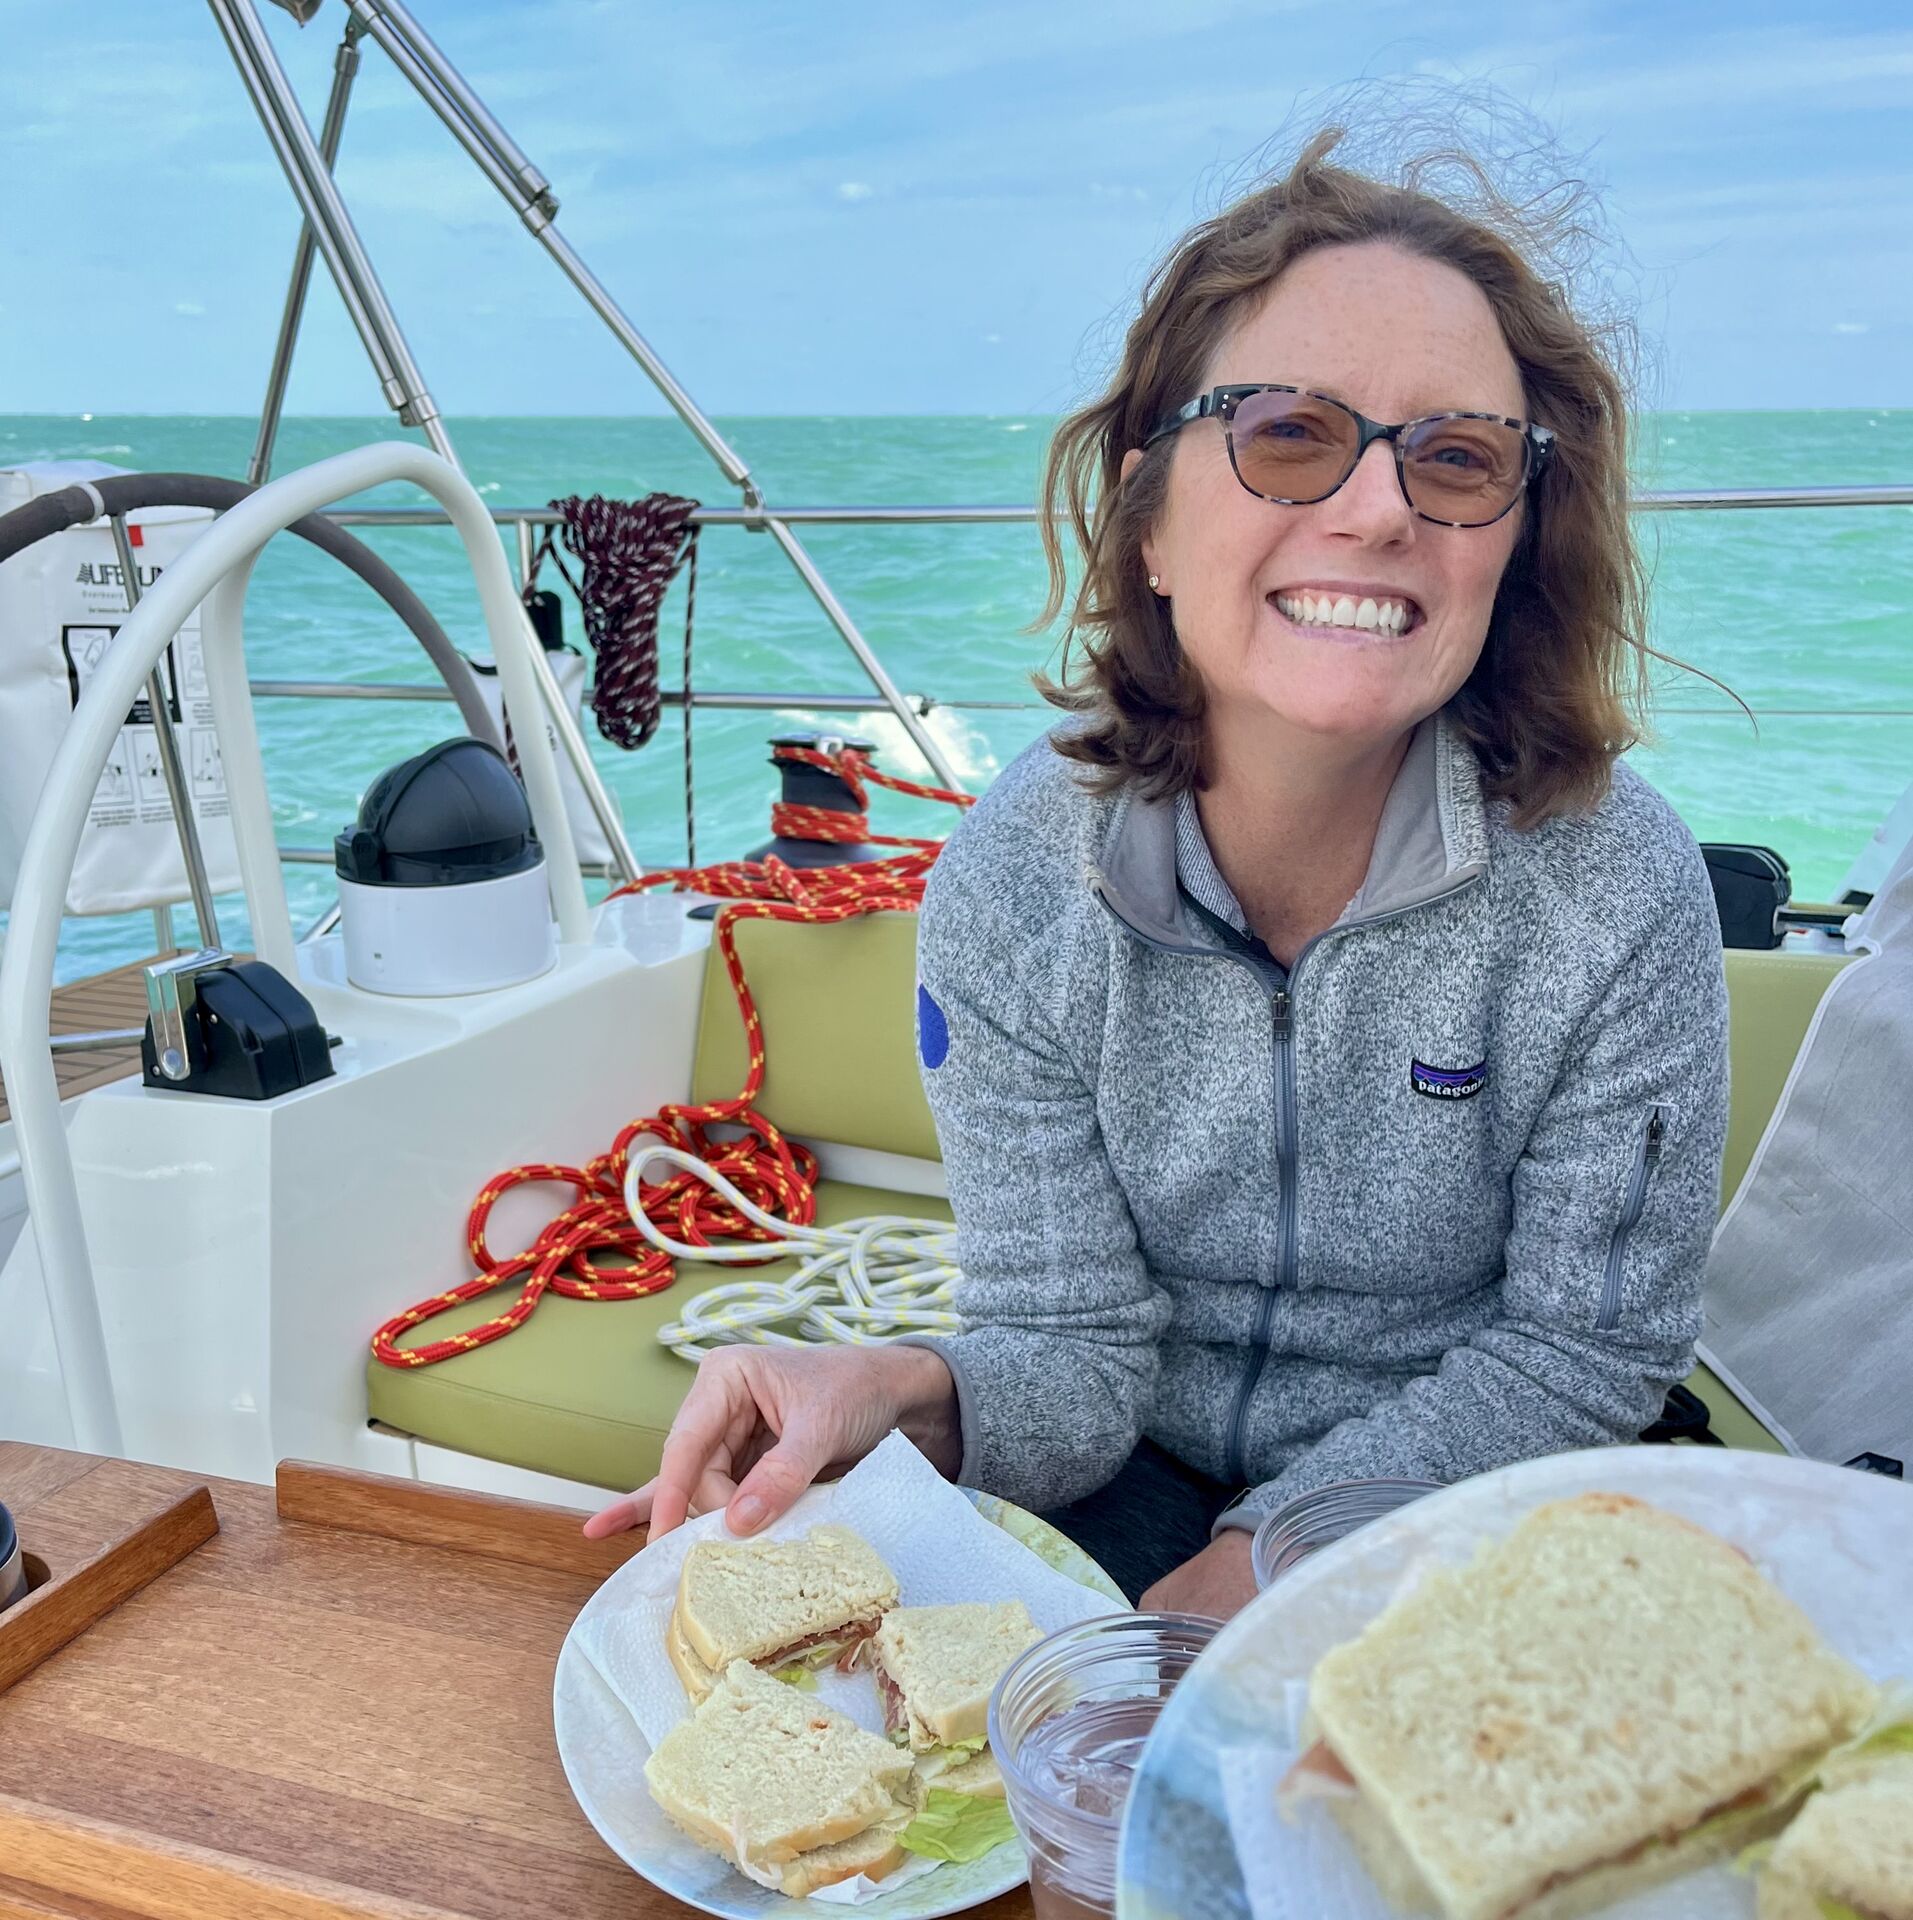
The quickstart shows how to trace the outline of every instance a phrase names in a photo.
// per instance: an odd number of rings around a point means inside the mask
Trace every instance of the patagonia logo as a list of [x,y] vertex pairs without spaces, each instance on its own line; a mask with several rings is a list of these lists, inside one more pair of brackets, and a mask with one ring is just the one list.
[[1438,1100],[1462,1100],[1472,1098],[1484,1088],[1487,1076],[1487,1064],[1485,1060],[1471,1067],[1455,1069],[1430,1066],[1415,1058],[1411,1063],[1411,1086],[1416,1093]]

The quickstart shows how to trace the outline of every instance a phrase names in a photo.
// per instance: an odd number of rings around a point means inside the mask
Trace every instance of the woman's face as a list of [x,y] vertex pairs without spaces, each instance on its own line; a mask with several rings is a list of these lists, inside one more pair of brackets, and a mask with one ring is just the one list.
[[[1213,724],[1263,726],[1271,717],[1302,733],[1379,746],[1441,707],[1466,682],[1484,643],[1496,588],[1520,531],[1526,503],[1484,528],[1451,528],[1420,519],[1404,499],[1389,442],[1372,443],[1345,484],[1323,501],[1281,506],[1251,494],[1234,477],[1221,424],[1207,419],[1183,427],[1173,441],[1165,506],[1142,553],[1170,600],[1179,641],[1204,682]],[[1277,382],[1322,391],[1383,423],[1459,408],[1521,418],[1527,413],[1518,371],[1484,294],[1461,272],[1380,242],[1317,249],[1286,270],[1254,313],[1220,346],[1202,385]],[[1400,632],[1320,624],[1301,601],[1332,596],[1406,603],[1408,623]]]

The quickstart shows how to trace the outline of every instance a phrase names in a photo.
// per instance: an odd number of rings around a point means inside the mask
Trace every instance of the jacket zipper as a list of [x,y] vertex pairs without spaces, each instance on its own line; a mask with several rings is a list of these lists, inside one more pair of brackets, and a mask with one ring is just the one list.
[[1658,1104],[1651,1107],[1636,1152],[1626,1191],[1622,1213],[1610,1241],[1595,1328],[1596,1332],[1611,1332],[1618,1326],[1625,1255],[1628,1239],[1643,1212],[1649,1180],[1662,1151],[1666,1108]]
[[1272,1324],[1278,1291],[1295,1283],[1297,1212],[1295,1188],[1295,1104],[1293,1062],[1293,970],[1286,985],[1277,986],[1270,995],[1275,1056],[1277,1178],[1277,1255],[1275,1271],[1262,1291],[1251,1349],[1231,1419],[1228,1449],[1228,1479],[1246,1484],[1245,1430],[1252,1399],[1266,1369]]
[[1455,885],[1408,906],[1325,930],[1304,945],[1282,982],[1270,987],[1268,971],[1250,956],[1212,949],[1178,946],[1143,933],[1118,912],[1104,891],[1100,872],[1092,863],[1085,874],[1092,896],[1131,937],[1158,951],[1187,958],[1223,958],[1245,967],[1270,993],[1275,1050],[1278,1205],[1276,1270],[1262,1290],[1251,1347],[1229,1426],[1228,1479],[1246,1484],[1245,1430],[1252,1399],[1266,1369],[1277,1291],[1295,1284],[1298,1233],[1293,1046],[1294,985],[1302,965],[1315,946],[1336,935],[1386,924],[1447,900],[1476,883],[1480,873],[1471,871]]

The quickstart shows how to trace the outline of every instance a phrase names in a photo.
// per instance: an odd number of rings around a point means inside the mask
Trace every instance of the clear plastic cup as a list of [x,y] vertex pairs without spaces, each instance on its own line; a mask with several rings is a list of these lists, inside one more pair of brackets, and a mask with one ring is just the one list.
[[1322,1547],[1440,1488],[1440,1482],[1416,1479],[1365,1479],[1333,1483],[1298,1497],[1271,1511],[1257,1529],[1252,1546],[1252,1567],[1258,1589],[1265,1589],[1297,1563]]
[[989,1743],[1004,1775],[1009,1809],[1030,1856],[1032,1901],[1036,1920],[1109,1920],[1115,1913],[1117,1850],[1123,1808],[1145,1742],[1173,1688],[1222,1626],[1217,1620],[1187,1615],[1128,1613],[1092,1618],[1048,1637],[1020,1656],[997,1682],[989,1707]]

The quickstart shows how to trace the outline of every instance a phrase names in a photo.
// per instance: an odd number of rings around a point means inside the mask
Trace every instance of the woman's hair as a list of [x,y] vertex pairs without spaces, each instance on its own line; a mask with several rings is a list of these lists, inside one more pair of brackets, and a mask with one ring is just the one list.
[[[1203,686],[1175,635],[1168,603],[1146,586],[1140,545],[1162,510],[1175,435],[1160,440],[1122,483],[1121,460],[1160,420],[1200,392],[1218,347],[1294,261],[1324,246],[1381,241],[1461,271],[1485,294],[1520,373],[1528,417],[1554,431],[1553,455],[1521,508],[1523,525],[1498,589],[1481,658],[1449,709],[1481,761],[1486,794],[1510,802],[1517,826],[1599,803],[1615,756],[1638,739],[1645,692],[1647,575],[1629,530],[1626,383],[1632,336],[1624,320],[1584,321],[1572,310],[1562,283],[1536,272],[1529,257],[1561,256],[1563,233],[1586,240],[1578,181],[1515,203],[1493,186],[1479,161],[1450,145],[1395,168],[1400,184],[1329,163],[1346,130],[1331,125],[1308,139],[1290,170],[1192,229],[1150,276],[1107,390],[1061,422],[1049,452],[1043,488],[1043,536],[1051,589],[1038,626],[1053,621],[1069,596],[1068,566],[1057,522],[1066,515],[1084,564],[1064,643],[1060,682],[1038,677],[1044,696],[1080,717],[1055,737],[1060,752],[1100,770],[1104,787],[1131,780],[1156,799],[1203,784]],[[1461,187],[1439,196],[1422,184],[1438,173]]]

